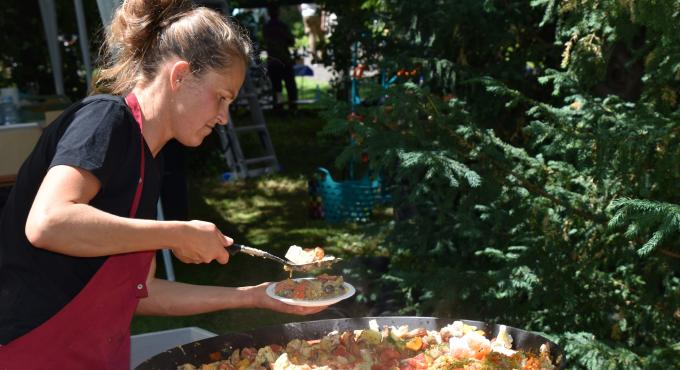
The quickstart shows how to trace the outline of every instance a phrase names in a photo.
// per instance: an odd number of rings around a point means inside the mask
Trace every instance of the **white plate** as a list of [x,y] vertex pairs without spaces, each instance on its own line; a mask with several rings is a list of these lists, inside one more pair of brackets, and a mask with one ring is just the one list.
[[[325,299],[313,300],[302,300],[284,297],[276,295],[274,291],[277,283],[270,284],[266,290],[267,295],[271,297],[287,304],[301,306],[312,307],[325,306],[333,304],[350,297],[356,292],[355,288],[350,284],[346,282],[343,282],[343,287],[345,288],[345,292],[341,295],[334,297]],[[315,278],[297,278],[293,281],[311,280]]]

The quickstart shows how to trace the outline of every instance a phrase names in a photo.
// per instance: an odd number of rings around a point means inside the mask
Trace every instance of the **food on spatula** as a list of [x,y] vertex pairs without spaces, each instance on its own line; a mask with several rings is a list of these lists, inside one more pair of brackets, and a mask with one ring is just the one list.
[[274,293],[280,297],[289,298],[300,300],[320,300],[332,298],[342,295],[346,292],[342,276],[334,276],[325,274],[321,274],[311,279],[288,279],[277,283],[274,289]]
[[293,263],[298,265],[307,264],[324,261],[331,259],[335,258],[330,256],[325,256],[325,253],[323,249],[319,247],[311,248],[303,248],[296,245],[292,245],[285,254],[285,258]]

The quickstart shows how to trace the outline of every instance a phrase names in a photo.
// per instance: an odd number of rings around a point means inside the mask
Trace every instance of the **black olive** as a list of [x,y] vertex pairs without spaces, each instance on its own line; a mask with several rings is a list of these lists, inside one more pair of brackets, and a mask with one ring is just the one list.
[[335,287],[332,285],[326,285],[324,288],[324,292],[327,294],[331,294],[335,292]]

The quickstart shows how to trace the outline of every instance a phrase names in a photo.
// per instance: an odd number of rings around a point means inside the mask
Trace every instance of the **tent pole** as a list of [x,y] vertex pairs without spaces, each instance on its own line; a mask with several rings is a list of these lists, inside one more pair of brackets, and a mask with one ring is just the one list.
[[114,13],[116,9],[122,2],[122,0],[97,0],[98,7],[100,16],[102,20],[102,24],[104,25],[104,29],[110,26]]
[[92,87],[92,68],[89,47],[89,41],[82,0],[74,0],[74,4],[76,12],[77,23],[82,57],[86,72],[86,91],[89,92]]
[[64,95],[64,87],[61,60],[57,37],[58,32],[57,25],[57,20],[54,0],[39,0],[39,4],[45,32],[52,70],[56,93],[59,95]]

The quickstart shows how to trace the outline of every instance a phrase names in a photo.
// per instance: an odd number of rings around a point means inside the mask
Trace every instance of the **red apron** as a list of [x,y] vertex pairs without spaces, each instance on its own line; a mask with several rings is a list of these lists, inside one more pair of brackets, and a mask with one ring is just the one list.
[[[47,321],[31,331],[0,348],[0,369],[12,370],[47,369],[128,369],[130,365],[130,338],[129,327],[139,299],[147,296],[146,278],[155,252],[148,251],[110,256],[81,291],[64,307]],[[144,178],[144,143],[142,137],[141,148],[140,178],[129,214],[131,218],[135,217],[141,196]],[[136,97],[131,93],[125,98],[142,130],[141,112]]]

